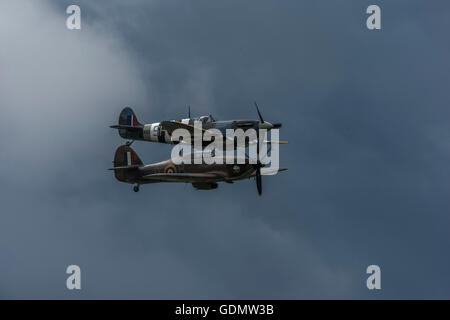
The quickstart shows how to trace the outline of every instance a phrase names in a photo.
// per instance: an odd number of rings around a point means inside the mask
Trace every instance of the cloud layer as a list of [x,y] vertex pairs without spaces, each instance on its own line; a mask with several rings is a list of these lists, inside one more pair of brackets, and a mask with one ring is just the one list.
[[[436,0],[432,8],[423,1],[399,1],[382,4],[382,31],[373,33],[365,28],[365,11],[370,1],[324,1],[317,3],[258,1],[177,1],[133,1],[126,4],[120,1],[97,2],[80,1],[83,23],[80,32],[65,29],[67,2],[3,1],[0,5],[0,97],[1,110],[0,125],[2,213],[0,217],[0,298],[449,298],[448,222],[449,160],[448,136],[449,66],[447,59],[450,49],[445,32],[449,28],[448,3]],[[107,170],[116,147],[123,142],[108,125],[115,123],[122,106],[133,106],[141,121],[150,122],[183,117],[189,103],[195,115],[212,113],[217,119],[256,118],[251,104],[256,98],[267,121],[283,122],[282,137],[291,143],[281,148],[280,162],[290,170],[264,180],[264,197],[258,198],[253,180],[221,186],[215,191],[196,191],[189,185],[163,184],[144,186],[139,194],[132,193],[130,185],[119,184]],[[135,148],[145,162],[155,162],[169,157],[170,146],[136,142]],[[65,288],[65,267],[77,263],[82,269],[82,291],[72,293]],[[379,264],[382,271],[382,292],[369,292],[365,286],[367,265]]]

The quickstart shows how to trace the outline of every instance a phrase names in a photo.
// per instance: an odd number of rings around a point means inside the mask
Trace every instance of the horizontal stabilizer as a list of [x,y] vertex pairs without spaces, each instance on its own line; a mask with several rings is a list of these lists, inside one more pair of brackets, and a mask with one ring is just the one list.
[[137,131],[141,129],[143,127],[137,126],[121,125],[111,125],[110,128],[117,129],[124,129],[132,131],[134,130]]
[[122,170],[131,169],[135,169],[139,167],[139,165],[130,165],[128,166],[121,166],[109,168],[108,170]]

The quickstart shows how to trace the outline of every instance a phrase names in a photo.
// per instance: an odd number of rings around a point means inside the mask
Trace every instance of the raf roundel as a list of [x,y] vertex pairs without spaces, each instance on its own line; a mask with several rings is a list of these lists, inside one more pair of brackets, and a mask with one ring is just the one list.
[[164,169],[164,173],[176,173],[176,167],[172,164],[167,165]]

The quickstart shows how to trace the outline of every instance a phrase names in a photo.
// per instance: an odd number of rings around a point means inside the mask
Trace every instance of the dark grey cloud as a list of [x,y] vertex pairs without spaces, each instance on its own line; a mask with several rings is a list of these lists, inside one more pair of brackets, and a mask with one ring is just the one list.
[[[0,91],[2,110],[0,124],[2,163],[0,170],[3,211],[0,217],[0,295],[4,298],[447,298],[449,294],[448,220],[448,117],[449,43],[445,38],[450,20],[446,1],[408,1],[382,2],[382,31],[372,32],[365,28],[365,8],[374,1],[277,2],[273,1],[129,1],[75,1],[82,7],[82,31],[68,31],[65,27],[65,3],[5,1],[0,6]],[[115,149],[122,141],[109,127],[125,104],[134,108],[140,119],[150,122],[183,116],[189,103],[195,114],[211,113],[220,119],[256,117],[251,102],[258,99],[265,119],[283,122],[282,136],[291,143],[281,148],[281,161],[290,171],[264,179],[264,197],[258,198],[253,180],[222,186],[214,192],[195,191],[191,186],[163,184],[144,186],[139,194],[132,193],[130,186],[118,183],[107,170]],[[135,149],[147,163],[169,157],[169,146],[136,142]],[[80,264],[83,275],[82,292],[70,292],[65,289],[65,267],[70,264]],[[372,263],[382,266],[382,291],[375,293],[365,289],[365,268]]]

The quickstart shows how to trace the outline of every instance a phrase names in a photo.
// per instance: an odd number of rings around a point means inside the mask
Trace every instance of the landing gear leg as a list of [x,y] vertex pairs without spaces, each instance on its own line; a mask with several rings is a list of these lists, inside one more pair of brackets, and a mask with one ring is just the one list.
[[126,142],[126,146],[131,146],[134,142],[136,140],[131,140],[133,141],[128,141]]
[[134,186],[133,189],[134,192],[138,192],[139,190],[139,184],[138,184]]

